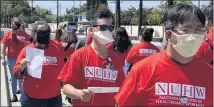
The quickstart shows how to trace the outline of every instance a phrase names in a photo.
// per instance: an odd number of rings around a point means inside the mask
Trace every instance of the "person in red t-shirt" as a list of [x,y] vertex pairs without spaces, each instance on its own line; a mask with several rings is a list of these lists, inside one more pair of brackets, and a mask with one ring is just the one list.
[[209,5],[204,9],[204,13],[206,17],[206,28],[209,30],[206,36],[204,41],[202,43],[197,53],[196,52],[196,56],[200,58],[206,62],[212,65],[213,65],[213,5]]
[[[20,30],[21,23],[20,20],[21,19],[15,18],[13,20],[12,26],[12,30],[6,32],[1,42],[1,61],[3,66],[6,66],[6,61],[11,74],[11,82],[12,92],[13,96],[11,101],[13,102],[17,102],[18,100],[16,94],[18,94],[20,93],[18,89],[17,91],[17,80],[12,74],[12,70],[13,68],[19,53],[20,53],[21,49],[25,47],[25,42],[29,40],[29,36],[23,31]],[[21,84],[19,80],[19,87],[21,90]],[[6,53],[6,47],[8,50]],[[6,59],[5,60],[5,55],[7,56]],[[7,55],[5,54],[7,53]]]
[[114,28],[111,21],[108,11],[103,11],[105,12],[100,12],[96,14],[93,25],[93,40],[91,44],[82,48],[77,50],[69,59],[59,74],[58,79],[62,81],[64,85],[63,86],[63,93],[71,98],[73,106],[115,106],[115,102],[114,97],[115,93],[94,93],[88,90],[88,87],[119,87],[122,83],[125,77],[121,66],[119,62],[118,64],[119,59],[114,53],[106,48],[106,45],[114,40],[112,36]]
[[185,106],[213,106],[213,68],[208,64],[193,56],[197,52],[204,37],[203,35],[205,31],[204,29],[205,21],[205,17],[198,7],[192,4],[178,4],[170,7],[164,14],[163,19],[165,30],[165,34],[168,41],[168,45],[166,50],[153,55],[142,60],[137,63],[132,67],[130,72],[126,78],[115,98],[116,102],[120,106]]
[[123,27],[118,27],[120,28],[116,28],[114,32],[114,40],[113,42],[108,44],[107,47],[109,49],[112,51],[120,58],[121,64],[123,66],[125,59],[127,56],[128,52],[132,45],[127,32],[125,28]]
[[77,36],[76,36],[75,32],[67,32],[66,30],[67,35],[66,33],[64,37],[63,37],[61,42],[60,43],[64,50],[65,54],[65,56],[63,57],[65,57],[64,61],[66,62],[69,57],[75,52],[75,47],[78,40]]
[[[60,82],[57,78],[58,75],[60,71],[64,64],[63,57],[62,52],[61,54],[61,49],[57,43],[52,40],[50,40],[50,34],[51,30],[48,24],[43,22],[38,22],[38,23],[34,25],[34,29],[32,30],[32,34],[36,34],[31,36],[34,38],[34,39],[32,43],[23,49],[22,50],[19,55],[17,59],[16,63],[13,69],[13,74],[16,78],[21,79],[23,79],[23,91],[21,91],[21,97],[20,99],[22,107],[62,107],[62,101],[60,89],[61,89]],[[41,78],[37,78],[32,75],[34,74],[28,74],[29,69],[33,67],[29,64],[31,64],[31,60],[27,54],[27,49],[35,50],[37,50],[35,49],[44,50],[44,57],[43,62],[41,68],[37,68],[37,70],[41,69],[42,71]],[[39,56],[33,56],[34,58]]]
[[160,52],[160,50],[154,45],[149,42],[151,42],[153,38],[153,34],[154,30],[153,28],[144,28],[143,30],[142,28],[141,35],[140,39],[141,43],[133,47],[132,47],[127,56],[125,60],[124,69],[125,74],[127,74],[132,65],[141,60],[153,54]]

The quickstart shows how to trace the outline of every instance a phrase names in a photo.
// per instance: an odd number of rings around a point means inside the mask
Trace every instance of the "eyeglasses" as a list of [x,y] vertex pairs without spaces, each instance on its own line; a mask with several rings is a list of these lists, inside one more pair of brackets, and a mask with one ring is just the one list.
[[94,25],[94,27],[100,26],[99,27],[99,28],[101,31],[110,30],[108,31],[113,32],[115,27],[111,25],[110,26],[104,25]]
[[206,30],[204,29],[172,29],[170,30],[174,32],[175,31],[181,34],[205,34],[206,32]]

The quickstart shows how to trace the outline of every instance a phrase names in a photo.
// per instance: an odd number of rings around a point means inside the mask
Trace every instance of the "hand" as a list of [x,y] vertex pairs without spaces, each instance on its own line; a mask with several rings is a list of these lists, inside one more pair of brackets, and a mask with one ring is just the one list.
[[78,92],[78,96],[83,102],[87,102],[90,101],[91,97],[91,94],[92,96],[93,92],[91,92],[87,89],[82,89],[84,90],[79,90]]
[[2,58],[1,61],[2,65],[5,66],[6,66],[6,62],[5,58]]
[[27,60],[25,57],[24,59],[22,59],[20,63],[20,68],[22,72],[27,66],[28,61]]

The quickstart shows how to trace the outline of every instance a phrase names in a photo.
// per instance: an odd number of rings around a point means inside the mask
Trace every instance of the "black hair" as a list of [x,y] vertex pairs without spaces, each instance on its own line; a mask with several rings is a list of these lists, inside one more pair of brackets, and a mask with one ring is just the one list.
[[113,43],[113,47],[118,51],[121,53],[127,52],[132,45],[127,32],[125,28],[123,27],[118,27],[120,28],[116,28],[114,34],[115,32],[115,41]]
[[211,5],[206,6],[204,10],[204,14],[206,17],[206,18],[210,20],[213,25],[213,5],[209,4]]
[[205,21],[206,19],[204,15],[200,9],[196,6],[192,4],[177,4],[172,6],[164,13],[163,20],[165,28],[165,30],[174,29],[175,26],[176,28],[176,25],[185,23],[186,21],[190,21],[192,17],[197,17],[203,26],[205,26]]
[[97,12],[92,18],[91,23],[92,25],[96,25],[97,21],[97,19],[107,18],[111,19],[111,11],[109,9],[105,9],[104,11]]
[[151,42],[153,38],[153,34],[154,30],[153,28],[143,28],[141,31],[141,35],[144,41],[149,42]]

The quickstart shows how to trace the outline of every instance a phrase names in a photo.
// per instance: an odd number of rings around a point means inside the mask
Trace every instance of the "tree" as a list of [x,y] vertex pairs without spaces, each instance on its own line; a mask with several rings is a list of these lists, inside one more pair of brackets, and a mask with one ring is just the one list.
[[152,9],[148,16],[148,24],[151,25],[160,25],[161,23],[161,13],[159,9]]
[[107,5],[107,0],[87,0],[86,7],[86,18],[89,22],[93,16],[97,11],[101,11],[107,8],[108,4]]

